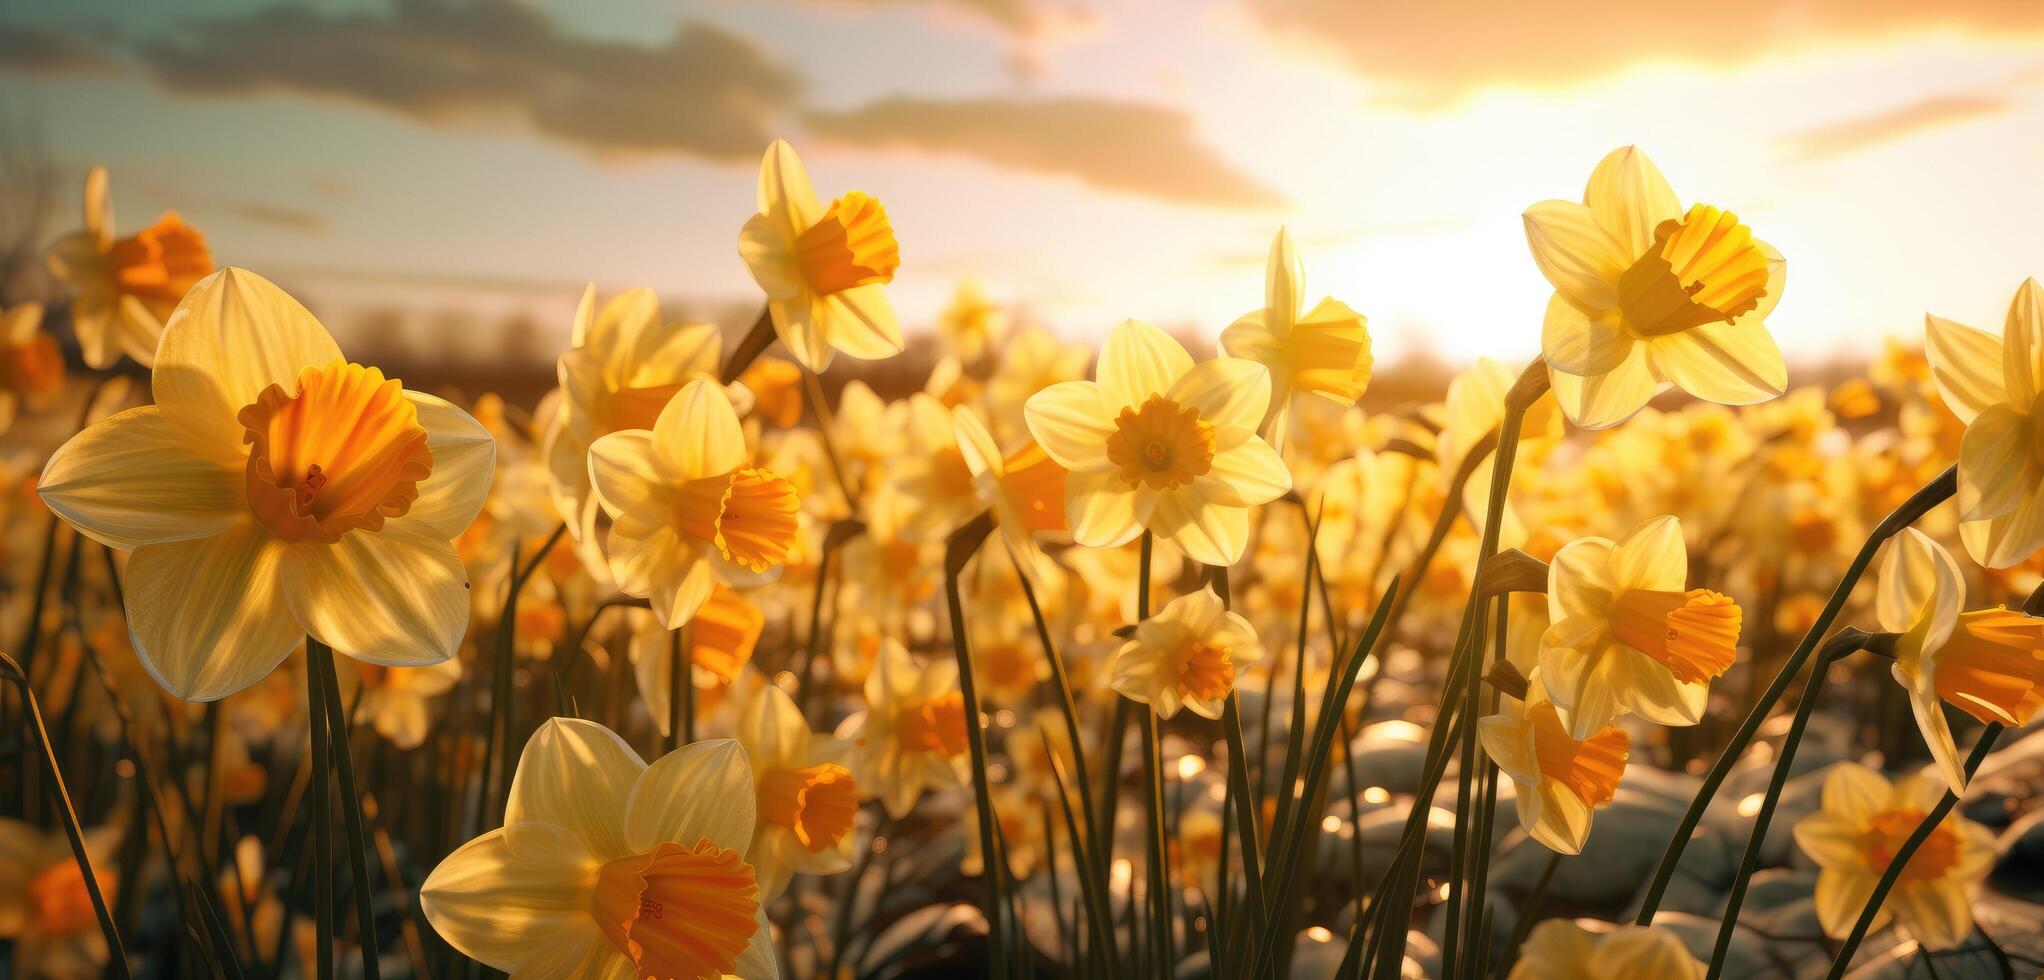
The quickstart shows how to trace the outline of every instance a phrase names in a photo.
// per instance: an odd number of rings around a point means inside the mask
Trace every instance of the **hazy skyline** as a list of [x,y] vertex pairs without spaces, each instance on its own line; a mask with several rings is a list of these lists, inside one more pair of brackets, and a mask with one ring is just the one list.
[[[1871,353],[1873,335],[1916,336],[1926,310],[1995,330],[2017,284],[2044,265],[2044,8],[2034,4],[1722,3],[1681,13],[1596,3],[1558,17],[1499,2],[1373,9],[1329,0],[1147,0],[1110,4],[985,0],[568,3],[219,0],[146,6],[97,0],[56,5],[0,4],[0,104],[39,125],[68,182],[94,162],[108,165],[123,231],[173,207],[207,232],[219,259],[274,275],[324,311],[401,303],[424,319],[454,311],[526,315],[560,334],[583,281],[607,291],[648,284],[677,306],[722,314],[757,295],[734,248],[766,140],[790,138],[826,195],[865,189],[889,206],[905,260],[893,292],[908,324],[926,324],[964,276],[1067,336],[1093,336],[1129,316],[1209,336],[1262,302],[1262,257],[1280,224],[1298,237],[1312,295],[1335,295],[1369,316],[1383,358],[1425,346],[1450,359],[1536,353],[1546,286],[1526,254],[1519,212],[1543,197],[1577,198],[1595,160],[1627,142],[1646,148],[1684,199],[1728,207],[1789,257],[1789,288],[1770,325],[1792,360]],[[75,186],[66,185],[54,232],[76,222]]]

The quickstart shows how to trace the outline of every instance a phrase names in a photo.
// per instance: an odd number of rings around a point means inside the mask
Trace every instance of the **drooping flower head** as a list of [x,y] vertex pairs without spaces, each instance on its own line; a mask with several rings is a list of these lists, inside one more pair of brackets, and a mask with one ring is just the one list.
[[1248,543],[1249,507],[1275,499],[1290,487],[1290,475],[1278,454],[1256,432],[1269,401],[1270,375],[1260,364],[1243,358],[1221,357],[1196,365],[1181,345],[1158,327],[1129,320],[1112,331],[1100,355],[1095,381],[1070,381],[1047,388],[1030,397],[1024,415],[1030,431],[1050,457],[1069,470],[1066,513],[1076,542],[1089,547],[1113,547],[1134,539],[1146,528],[1206,565],[1232,565]]
[[376,369],[347,361],[319,322],[282,290],[246,270],[228,269],[200,281],[177,307],[164,331],[152,378],[155,404],[124,411],[86,428],[51,456],[38,489],[51,508],[93,540],[132,553],[125,582],[126,609],[137,653],[167,690],[187,700],[217,700],[269,674],[306,633],[359,660],[386,666],[431,665],[451,657],[467,627],[470,607],[465,570],[453,545],[486,502],[495,444],[477,421],[441,398],[408,390]]
[[71,317],[86,365],[96,369],[108,368],[124,353],[141,365],[152,364],[166,319],[191,287],[214,271],[214,262],[203,235],[173,212],[165,212],[153,225],[133,235],[116,239],[107,171],[97,165],[88,172],[84,195],[84,227],[53,244],[46,261],[53,275],[74,289]]
[[1514,783],[1516,807],[1521,826],[1532,839],[1561,854],[1578,854],[1589,834],[1596,809],[1611,803],[1628,762],[1631,738],[1621,729],[1608,725],[1580,739],[1572,735],[1541,683],[1540,670],[1533,671],[1526,699],[1501,696],[1498,713],[1479,719],[1478,734],[1486,753]]
[[1134,634],[1118,649],[1111,666],[1113,689],[1134,701],[1150,705],[1161,719],[1172,718],[1182,706],[1205,718],[1218,719],[1239,675],[1264,655],[1253,626],[1243,617],[1228,610],[1210,587],[1171,600],[1157,613],[1137,625]]
[[1957,563],[1940,544],[1911,527],[1895,539],[1883,566],[1876,610],[1882,628],[1902,635],[1895,649],[1894,677],[1908,691],[1917,723],[1939,768],[1956,793],[1966,790],[1966,775],[1941,703],[1947,703],[1983,722],[2018,728],[2028,724],[2044,704],[2044,619],[2001,607],[1964,612],[1965,580]]
[[757,813],[747,753],[730,738],[686,744],[649,766],[618,736],[594,722],[553,717],[534,733],[520,758],[501,827],[468,842],[440,863],[421,887],[420,908],[438,933],[464,955],[517,976],[711,978],[735,975],[751,980],[774,980],[778,970],[757,873],[747,857]]
[[1926,346],[1932,377],[1949,408],[1966,426],[1959,448],[1958,496],[1964,545],[1976,561],[1993,569],[2021,564],[2044,546],[2044,288],[2034,278],[2024,280],[2011,303],[2001,337],[1935,316],[1926,316]]
[[1528,935],[1508,976],[1511,980],[1700,980],[1706,975],[1706,965],[1691,955],[1678,936],[1663,927],[1630,925],[1613,927],[1606,931],[1593,932],[1572,921],[1552,918],[1537,925]]
[[1528,208],[1523,219],[1534,260],[1555,290],[1546,310],[1542,341],[1556,399],[1572,422],[1589,429],[1617,425],[1641,409],[1664,384],[1672,384],[1697,397],[1722,404],[1751,404],[1780,395],[1787,386],[1783,357],[1763,322],[1781,299],[1786,265],[1779,252],[1759,239],[1734,214],[1703,203],[1684,209],[1660,171],[1634,146],[1608,154],[1592,172],[1582,203],[1547,199]]
[[1645,522],[1617,543],[1600,537],[1581,538],[1559,549],[1550,566],[1548,597],[1551,626],[1543,638],[1540,662],[1547,692],[1555,705],[1569,712],[1573,737],[1587,738],[1625,711],[1661,725],[1694,725],[1702,716],[1710,682],[1733,664],[1742,620],[1740,608],[1731,598],[1705,588],[1687,589],[1688,563],[1680,522],[1668,515]]
[[[1917,775],[1891,783],[1879,773],[1853,761],[1835,764],[1822,786],[1820,810],[1796,823],[1793,837],[1820,869],[1814,896],[1819,923],[1827,934],[1839,938],[1850,932],[1897,853],[1944,794],[1937,781]],[[1877,930],[1895,918],[1926,948],[1936,950],[1960,945],[1972,931],[1971,892],[1992,868],[1995,853],[1992,834],[1982,826],[1951,812],[1914,853],[1872,924]]]
[[824,206],[819,202],[803,165],[790,144],[778,139],[766,151],[759,178],[758,213],[744,225],[738,249],[767,298],[770,316],[783,345],[805,366],[817,373],[827,368],[837,350],[859,359],[885,358],[903,350],[902,334],[883,285],[891,281],[900,261],[891,223],[879,200],[854,190]]
[[1221,344],[1229,356],[1248,358],[1266,366],[1272,377],[1269,435],[1282,435],[1292,392],[1313,393],[1341,405],[1353,405],[1368,385],[1373,362],[1366,318],[1338,300],[1326,297],[1310,309],[1306,308],[1303,266],[1287,230],[1281,228],[1272,244],[1267,264],[1265,307],[1242,316],[1222,332]]

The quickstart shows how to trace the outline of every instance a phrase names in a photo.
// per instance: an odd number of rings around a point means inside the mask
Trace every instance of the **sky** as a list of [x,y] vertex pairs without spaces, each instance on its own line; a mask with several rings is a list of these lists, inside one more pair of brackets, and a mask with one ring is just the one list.
[[[584,282],[605,292],[652,285],[677,313],[744,321],[759,295],[735,249],[767,142],[793,142],[825,198],[860,189],[885,202],[904,258],[891,294],[910,329],[929,323],[966,277],[1031,321],[1081,340],[1132,317],[1207,337],[1262,304],[1263,260],[1276,229],[1289,226],[1304,259],[1310,301],[1330,294],[1368,315],[1381,361],[1424,352],[1450,361],[1534,355],[1548,289],[1527,255],[1520,212],[1542,198],[1577,199],[1596,160],[1619,145],[1643,147],[1683,199],[1731,209],[1788,257],[1787,290],[1769,325],[1793,362],[1871,356],[1881,335],[1919,338],[1925,311],[1996,330],[2019,282],[2044,272],[2044,4],[1889,0],[1724,1],[1696,7],[1599,1],[1549,6],[1504,0],[1394,5],[1328,0],[345,0],[0,1],[0,114],[44,143],[66,181],[52,233],[76,223],[75,189],[87,165],[106,164],[123,233],[172,208],[206,231],[218,258],[279,280],[343,333],[376,310],[402,309],[405,332],[522,316],[558,347]],[[446,352],[486,349],[487,329],[432,338]]]

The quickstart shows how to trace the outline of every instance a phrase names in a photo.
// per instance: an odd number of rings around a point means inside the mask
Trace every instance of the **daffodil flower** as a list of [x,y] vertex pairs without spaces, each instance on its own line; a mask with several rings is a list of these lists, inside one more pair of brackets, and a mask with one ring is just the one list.
[[759,875],[763,899],[779,896],[793,874],[830,875],[849,870],[854,848],[859,789],[850,767],[854,745],[827,734],[812,732],[792,697],[777,685],[763,685],[748,703],[738,722],[737,735],[751,763],[758,796],[758,822],[748,854]]
[[1154,326],[1131,319],[1114,329],[1100,355],[1095,381],[1071,381],[1048,387],[1028,399],[1024,420],[1049,457],[1068,469],[1067,512],[1077,544],[1109,548],[1133,540],[1146,528],[1204,564],[1229,566],[1240,558],[1248,537],[1249,507],[1274,499],[1290,488],[1290,475],[1281,458],[1256,432],[1269,402],[1270,376],[1263,366],[1243,358],[1221,357],[1196,365],[1178,342]]
[[1538,924],[1526,937],[1507,980],[1681,980],[1701,980],[1707,973],[1705,964],[1695,958],[1675,933],[1657,926],[1624,925],[1593,932],[1572,921],[1553,919]]
[[2002,338],[1937,316],[1926,316],[1926,346],[1932,377],[1949,408],[1966,426],[1959,448],[1958,498],[1963,542],[1975,560],[1992,569],[2018,565],[2044,547],[2044,435],[2044,288],[2032,277],[2019,287],[2008,311]]
[[[717,582],[710,595],[689,620],[682,641],[689,643],[690,683],[698,688],[712,688],[732,684],[749,663],[765,626],[765,615],[737,590]],[[632,633],[628,650],[637,687],[658,732],[667,737],[673,708],[671,704],[675,632],[653,617],[641,615],[642,625]]]
[[1955,792],[1966,790],[1966,774],[1941,702],[1953,705],[1982,722],[2018,728],[2028,724],[2044,704],[2044,620],[2002,607],[1964,612],[1965,580],[1957,563],[1943,547],[1911,527],[1894,541],[1884,562],[1875,612],[1883,629],[1901,634],[1892,671],[1909,694],[1914,715],[1938,768]]
[[1631,738],[1621,729],[1607,726],[1583,738],[1572,737],[1541,683],[1537,668],[1530,677],[1527,698],[1500,696],[1497,713],[1478,720],[1478,736],[1487,755],[1514,783],[1516,808],[1522,828],[1534,840],[1561,854],[1579,854],[1591,828],[1595,810],[1611,802],[1628,763]]
[[1780,395],[1787,387],[1784,360],[1763,322],[1782,297],[1786,264],[1777,250],[1754,237],[1736,215],[1702,203],[1685,210],[1660,172],[1637,147],[1624,147],[1606,156],[1592,173],[1582,203],[1547,199],[1528,208],[1523,219],[1534,260],[1556,291],[1546,307],[1542,342],[1555,396],[1569,419],[1584,428],[1606,428],[1633,416],[1667,383],[1705,400],[1730,405],[1755,403]]
[[1582,538],[1560,548],[1550,565],[1548,600],[1552,625],[1541,641],[1540,666],[1552,703],[1568,712],[1572,736],[1586,739],[1626,710],[1662,726],[1694,725],[1702,716],[1710,682],[1734,663],[1741,622],[1741,609],[1727,596],[1705,589],[1687,589],[1688,562],[1680,522],[1668,515],[1644,522],[1618,543],[1599,537]]
[[1170,719],[1183,707],[1202,717],[1218,720],[1239,676],[1265,654],[1254,629],[1245,618],[1228,610],[1211,587],[1176,598],[1136,626],[1134,634],[1118,650],[1111,664],[1112,688],[1133,701],[1150,705],[1160,719]]
[[613,432],[653,428],[661,411],[688,380],[715,376],[721,356],[721,337],[715,326],[704,324],[670,325],[662,322],[657,296],[649,289],[633,289],[596,306],[594,286],[588,287],[579,302],[571,330],[571,348],[556,361],[560,397],[541,440],[555,506],[568,527],[578,555],[599,582],[609,583],[610,575],[598,527],[601,508],[591,488],[589,450],[596,440]]
[[838,733],[860,746],[856,767],[862,792],[881,800],[889,815],[899,818],[911,810],[924,789],[964,786],[968,780],[966,717],[956,661],[946,657],[922,666],[895,638],[882,639],[872,670],[864,682],[867,710],[849,718]]
[[623,593],[648,599],[662,625],[673,630],[688,621],[710,596],[719,577],[737,584],[761,584],[789,556],[798,528],[799,501],[790,482],[769,471],[747,465],[748,451],[736,414],[724,391],[708,380],[689,381],[659,413],[652,430],[634,429],[609,433],[591,445],[589,459],[592,486],[611,521],[607,542],[610,572]]
[[1008,317],[1001,307],[990,300],[975,281],[965,280],[958,285],[951,302],[938,317],[938,328],[956,357],[968,362],[978,359],[1000,341],[1008,328]]
[[1353,405],[1367,387],[1373,363],[1366,318],[1338,300],[1326,297],[1310,309],[1305,308],[1304,268],[1287,230],[1281,227],[1272,244],[1267,263],[1265,307],[1240,317],[1222,332],[1220,342],[1227,355],[1253,360],[1266,366],[1271,375],[1270,422],[1264,430],[1267,435],[1281,434],[1285,429],[1291,395],[1295,391],[1313,393],[1341,405]]
[[973,491],[979,502],[993,512],[1001,537],[1021,567],[1039,583],[1055,572],[1036,535],[1066,531],[1065,492],[1068,472],[1032,439],[1011,453],[1003,453],[979,415],[969,406],[953,407],[951,417],[958,448],[971,477]]
[[354,706],[353,717],[357,723],[366,723],[399,749],[413,749],[423,744],[430,727],[428,707],[432,700],[450,691],[461,679],[463,672],[461,659],[452,658],[438,664],[412,668],[389,668],[357,661],[354,671],[340,673],[341,683],[356,681],[355,690],[344,694]]
[[349,362],[317,320],[275,285],[245,270],[228,269],[202,280],[181,302],[164,331],[153,374],[154,404],[121,412],[86,428],[57,451],[44,470],[39,492],[51,508],[86,536],[131,554],[124,585],[127,614],[138,654],[165,689],[188,701],[220,699],[267,675],[307,634],[356,659],[385,666],[431,665],[451,657],[467,628],[470,606],[466,573],[453,545],[486,502],[495,444],[477,421],[441,398],[405,389],[376,369]]
[[535,731],[519,760],[501,827],[463,845],[439,864],[421,886],[420,908],[439,935],[466,956],[519,977],[580,977],[604,980],[740,977],[750,980],[775,979],[777,967],[757,873],[747,857],[757,813],[747,754],[734,739],[718,739],[685,745],[648,766],[620,737],[594,722],[553,717]]
[[765,152],[759,179],[758,212],[743,227],[738,248],[757,284],[767,293],[769,314],[782,343],[806,367],[819,373],[828,367],[836,350],[858,359],[881,359],[902,351],[904,339],[883,286],[891,281],[899,263],[897,244],[886,212],[878,200],[854,190],[822,207],[802,163],[789,143],[777,139]]
[[[1825,933],[1836,938],[1849,934],[1897,853],[1945,792],[1936,781],[1919,775],[1891,783],[1879,773],[1855,762],[1840,762],[1825,776],[1819,810],[1795,824],[1794,839],[1820,868],[1815,894],[1816,914]],[[1961,944],[1973,929],[1970,893],[1991,869],[1996,855],[1992,833],[1953,812],[1938,826],[1911,857],[1872,924],[1875,930],[1896,919],[1927,949],[1947,949]]]
[[65,373],[63,354],[54,336],[41,328],[44,310],[40,303],[25,302],[0,310],[0,434],[10,428],[20,410],[39,411],[47,407],[63,388]]
[[[101,976],[110,954],[85,882],[66,833],[45,830],[21,821],[0,817],[0,939],[12,942],[12,967],[21,977],[75,980]],[[85,829],[84,839],[102,895],[110,904],[115,900],[117,877],[114,871],[120,834],[116,826]]]
[[193,285],[214,271],[214,262],[203,235],[172,212],[165,212],[151,227],[116,240],[108,176],[103,166],[89,170],[84,191],[84,227],[53,244],[46,260],[51,273],[74,289],[71,318],[85,363],[96,370],[110,367],[123,353],[144,366],[152,364],[166,318]]

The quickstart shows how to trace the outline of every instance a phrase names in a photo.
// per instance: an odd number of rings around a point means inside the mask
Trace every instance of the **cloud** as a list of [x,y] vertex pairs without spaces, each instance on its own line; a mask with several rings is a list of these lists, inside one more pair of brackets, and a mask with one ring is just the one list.
[[1840,121],[1789,135],[1785,140],[1792,154],[1806,160],[1829,158],[1903,139],[1934,128],[2001,113],[2009,109],[2013,103],[2005,97],[1981,94],[1956,94],[1931,97],[1870,115]]
[[865,6],[893,6],[917,8],[933,12],[954,14],[962,18],[987,22],[1008,33],[1019,36],[1034,36],[1082,31],[1095,24],[1098,19],[1090,12],[1066,5],[1047,4],[1037,0],[818,0],[832,7]]
[[1926,4],[1916,0],[1803,0],[1789,5],[1772,0],[1723,0],[1708,4],[1663,4],[1608,0],[1568,4],[1536,4],[1515,0],[1472,0],[1454,3],[1359,3],[1352,0],[1240,0],[1272,35],[1328,52],[1360,74],[1386,84],[1394,96],[1420,104],[1450,100],[1482,88],[1499,85],[1562,86],[1592,81],[1643,62],[1671,60],[1706,65],[1737,64],[1767,54],[1834,41],[1855,41],[1945,30],[1993,38],[2044,33],[2044,5],[2031,0],[1967,0]]
[[750,42],[710,26],[688,22],[659,47],[585,38],[564,33],[545,16],[516,0],[399,0],[389,12],[320,13],[305,7],[277,6],[241,15],[200,20],[140,45],[137,53],[163,86],[178,92],[218,96],[249,95],[274,90],[347,99],[420,120],[518,118],[544,136],[603,154],[679,153],[726,161],[750,160],[772,138],[767,121],[798,94],[799,79]]
[[0,24],[0,70],[39,74],[90,73],[118,70],[119,65],[99,44],[78,35],[39,25],[8,22]]
[[307,209],[256,202],[238,202],[228,206],[226,211],[234,217],[247,222],[304,234],[318,234],[326,232],[330,227],[330,220],[323,214]]
[[997,165],[1032,172],[1075,177],[1094,187],[1188,203],[1238,208],[1271,208],[1283,205],[1283,198],[1229,165],[1196,138],[1192,116],[1174,109],[1139,103],[1080,97],[1029,99],[985,98],[950,100],[896,96],[843,112],[814,111],[806,118],[812,132],[845,145],[967,155]]

